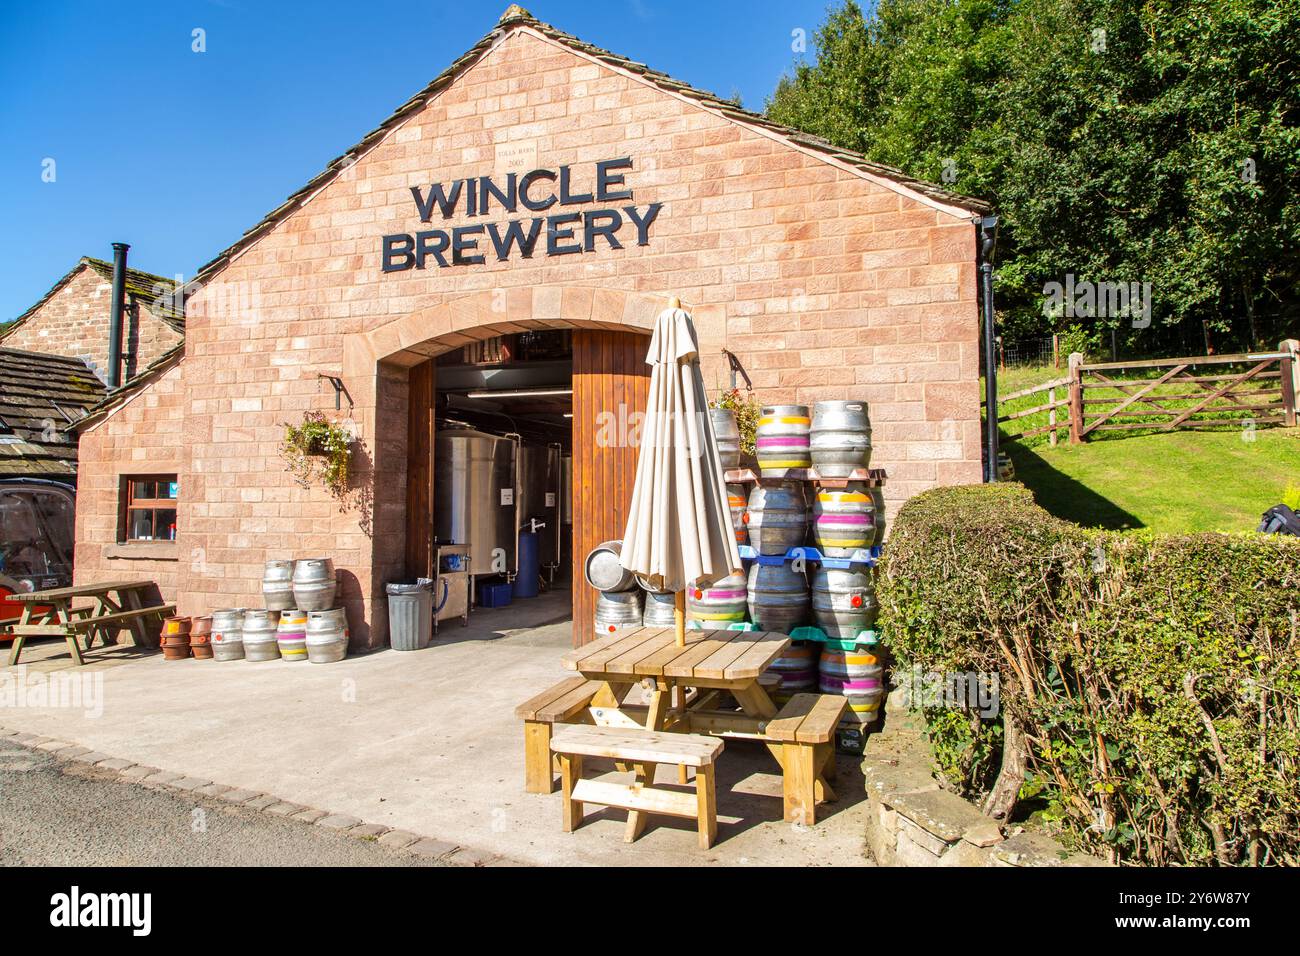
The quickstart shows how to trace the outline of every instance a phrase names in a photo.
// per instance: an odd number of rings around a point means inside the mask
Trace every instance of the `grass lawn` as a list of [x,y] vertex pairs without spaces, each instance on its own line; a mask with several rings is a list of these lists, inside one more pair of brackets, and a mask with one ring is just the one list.
[[[1002,449],[1011,455],[1018,479],[1033,491],[1039,504],[1054,514],[1082,525],[1112,528],[1146,528],[1165,532],[1254,530],[1264,510],[1282,501],[1287,486],[1300,487],[1300,430],[1265,427],[1245,431],[1239,426],[1168,432],[1095,432],[1085,444],[1070,446],[1066,427],[1058,431],[1059,445],[1050,447],[1046,434],[1018,440],[1006,434],[1047,424],[1046,412],[1003,425]],[[998,373],[998,389],[1001,396],[1063,377],[1065,371],[1046,366],[1008,369]],[[1001,414],[1043,404],[1048,398],[1044,392],[1003,404]],[[1188,391],[1185,385],[1159,387],[1154,394]],[[1059,409],[1057,422],[1068,423],[1067,409]],[[1090,397],[1107,397],[1107,391],[1088,392]],[[1059,388],[1057,399],[1066,398],[1065,388]],[[1170,400],[1170,408],[1189,403]]]
[[1071,446],[1065,438],[1055,449],[1042,444],[1027,447],[1015,442],[1003,442],[1016,467],[1016,478],[1030,488],[1041,506],[1052,513],[1082,525],[1115,528],[1144,528],[1165,532],[1254,530],[1264,510],[1281,501],[1287,485],[1300,486],[1300,429],[1261,428],[1251,433],[1235,429],[1130,435]]

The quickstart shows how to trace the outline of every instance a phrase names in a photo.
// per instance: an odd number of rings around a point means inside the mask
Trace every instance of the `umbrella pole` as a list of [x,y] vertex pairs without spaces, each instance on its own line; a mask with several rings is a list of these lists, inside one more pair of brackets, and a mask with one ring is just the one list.
[[[675,595],[674,614],[675,638],[676,646],[685,647],[685,591],[676,591]],[[669,302],[669,309],[681,309],[681,303],[679,297],[670,297]]]
[[677,591],[674,595],[675,600],[674,609],[675,640],[677,646],[684,647],[686,643],[685,636],[685,591]]

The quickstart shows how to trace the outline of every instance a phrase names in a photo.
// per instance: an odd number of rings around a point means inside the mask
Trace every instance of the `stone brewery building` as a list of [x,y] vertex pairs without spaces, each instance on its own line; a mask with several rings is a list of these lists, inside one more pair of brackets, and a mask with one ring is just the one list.
[[[105,401],[80,427],[77,580],[153,578],[184,615],[260,603],[260,580],[266,559],[330,555],[337,567],[355,649],[386,641],[384,583],[428,570],[436,515],[434,433],[444,422],[497,423],[500,434],[533,430],[572,456],[572,542],[565,554],[578,570],[592,544],[622,535],[637,449],[594,437],[600,421],[645,407],[647,330],[672,296],[694,315],[708,389],[728,386],[731,352],[763,404],[857,397],[869,402],[875,448],[872,465],[887,469],[890,510],[921,489],[981,480],[977,229],[987,207],[767,120],[639,64],[584,43],[511,7],[488,36],[200,271],[187,301],[184,347]],[[318,486],[296,485],[279,452],[285,429],[311,411],[347,424],[355,438],[350,489],[340,500]],[[590,610],[575,591],[575,635],[587,640]],[[158,532],[133,536],[127,512]]]

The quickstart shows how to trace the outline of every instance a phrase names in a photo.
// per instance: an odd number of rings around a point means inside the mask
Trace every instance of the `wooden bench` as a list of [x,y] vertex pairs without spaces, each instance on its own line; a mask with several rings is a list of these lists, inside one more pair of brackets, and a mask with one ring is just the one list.
[[767,723],[764,733],[783,770],[784,815],[786,820],[810,826],[816,822],[816,803],[836,799],[829,782],[834,779],[835,765],[834,734],[847,701],[843,696],[800,693],[794,695],[772,720]]
[[[713,845],[717,832],[714,762],[724,746],[722,739],[696,734],[666,733],[617,727],[569,725],[554,735],[549,748],[559,757],[563,798],[563,829],[571,833],[582,820],[584,802],[629,810],[625,841],[630,843],[640,835],[649,813],[696,819],[699,847],[706,850]],[[638,779],[630,785],[582,778],[583,757],[603,757],[635,766]],[[660,763],[695,768],[695,794],[653,787],[655,770]]]
[[569,721],[592,705],[593,700],[605,685],[601,682],[576,676],[561,681],[517,707],[516,716],[524,721],[526,792],[550,794],[555,786],[553,760],[550,748],[553,726],[557,722]]
[[126,610],[105,614],[85,616],[87,609],[81,608],[72,609],[72,618],[65,622],[13,625],[8,630],[14,637],[9,663],[16,664],[27,637],[64,637],[76,665],[83,665],[82,650],[77,643],[78,635],[84,635],[86,640],[85,650],[89,651],[93,645],[96,634],[108,629],[121,629],[114,626],[130,623],[152,615],[167,616],[175,612],[176,604],[165,604],[148,607]]

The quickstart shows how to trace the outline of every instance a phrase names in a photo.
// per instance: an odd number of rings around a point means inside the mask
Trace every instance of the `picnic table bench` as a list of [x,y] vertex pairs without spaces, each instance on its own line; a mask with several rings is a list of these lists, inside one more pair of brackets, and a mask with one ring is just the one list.
[[[562,681],[520,706],[515,713],[524,721],[526,789],[537,794],[553,792],[555,767],[552,755],[555,723],[586,723],[632,731],[669,732],[760,740],[783,769],[784,819],[809,825],[815,824],[817,803],[836,798],[830,782],[834,772],[833,734],[846,703],[842,696],[797,694],[779,711],[759,679],[789,644],[789,636],[775,632],[715,630],[689,632],[685,646],[676,645],[675,629],[650,627],[604,637],[565,654],[562,665],[580,674]],[[626,704],[632,689],[640,683],[651,690],[646,704]],[[678,761],[680,783],[687,783],[686,762]],[[636,762],[614,756],[619,765]]]
[[[81,585],[12,595],[8,600],[23,603],[23,611],[19,622],[7,630],[14,637],[8,664],[17,665],[27,637],[64,637],[71,657],[78,666],[84,664],[83,649],[78,643],[79,638],[85,638],[84,651],[90,651],[98,636],[107,646],[110,638],[122,630],[129,630],[136,646],[156,647],[158,638],[145,624],[151,616],[164,617],[174,612],[176,605],[168,603],[144,605],[143,592],[157,589],[153,581],[130,580]],[[74,607],[73,601],[88,599],[90,603]]]
[[[624,841],[631,843],[642,833],[648,813],[653,813],[696,819],[701,849],[710,849],[717,833],[714,763],[724,745],[722,740],[704,735],[666,733],[610,727],[571,725],[555,736],[550,746],[561,762],[564,831],[571,832],[581,822],[584,802],[627,809],[629,814]],[[582,778],[583,756],[605,757],[630,763],[637,769],[635,783],[623,784]],[[654,786],[655,771],[660,762],[695,768],[695,795]]]

